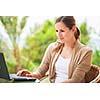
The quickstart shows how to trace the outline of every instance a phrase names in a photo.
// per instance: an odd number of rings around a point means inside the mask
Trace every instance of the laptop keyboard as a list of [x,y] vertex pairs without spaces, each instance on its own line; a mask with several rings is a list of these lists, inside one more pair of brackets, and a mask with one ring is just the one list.
[[22,76],[18,76],[15,74],[10,74],[10,79],[12,79],[22,81],[35,81],[37,79],[35,78]]

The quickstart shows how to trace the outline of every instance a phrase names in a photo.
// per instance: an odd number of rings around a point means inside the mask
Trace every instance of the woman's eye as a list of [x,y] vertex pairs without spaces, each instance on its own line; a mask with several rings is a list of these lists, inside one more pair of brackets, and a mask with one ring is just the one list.
[[64,32],[64,30],[61,30],[61,32]]
[[58,30],[55,31],[58,32]]

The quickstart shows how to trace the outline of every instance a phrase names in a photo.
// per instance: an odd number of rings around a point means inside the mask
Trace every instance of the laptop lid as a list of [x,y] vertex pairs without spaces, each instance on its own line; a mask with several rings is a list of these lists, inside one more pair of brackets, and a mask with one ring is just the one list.
[[10,80],[10,78],[6,64],[3,53],[0,53],[0,78],[1,78],[5,79]]
[[2,78],[8,80],[14,79],[15,83],[17,81],[21,81],[19,82],[24,81],[22,82],[26,81],[30,81],[34,82],[37,81],[37,82],[39,81],[35,78],[28,77],[22,76],[18,76],[15,74],[9,74],[6,64],[5,59],[3,53],[0,53],[0,78]]

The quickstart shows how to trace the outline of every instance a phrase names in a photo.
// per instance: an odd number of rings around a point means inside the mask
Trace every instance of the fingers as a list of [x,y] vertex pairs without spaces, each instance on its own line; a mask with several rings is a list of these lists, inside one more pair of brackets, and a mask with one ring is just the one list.
[[33,75],[31,74],[26,74],[27,77],[33,77]]
[[22,71],[18,71],[17,74],[17,76],[21,76]]
[[32,73],[27,70],[22,70],[16,73],[18,74],[16,75],[21,76],[26,76],[26,74],[30,74]]

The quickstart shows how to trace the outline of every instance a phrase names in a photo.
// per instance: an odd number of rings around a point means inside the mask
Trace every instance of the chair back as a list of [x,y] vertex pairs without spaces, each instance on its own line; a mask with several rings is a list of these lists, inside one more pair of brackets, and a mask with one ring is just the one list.
[[91,69],[90,70],[85,76],[85,82],[88,83],[100,83],[100,67],[95,65],[91,65]]

